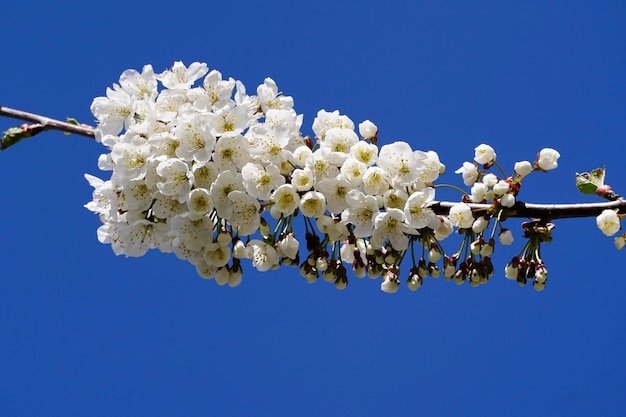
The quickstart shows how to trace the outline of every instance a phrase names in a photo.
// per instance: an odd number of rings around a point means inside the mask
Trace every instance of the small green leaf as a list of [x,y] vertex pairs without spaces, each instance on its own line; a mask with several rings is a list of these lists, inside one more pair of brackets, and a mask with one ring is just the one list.
[[602,167],[604,168],[598,168],[591,171],[590,175],[589,180],[598,187],[604,186],[604,182],[606,167]]
[[592,170],[591,173],[585,172],[581,174],[576,173],[576,185],[579,190],[580,191],[585,194],[595,194],[597,189],[605,186],[604,182],[606,167],[605,167]]
[[[67,117],[66,119],[66,123],[77,126],[80,126],[80,124],[75,118]],[[66,132],[62,132],[66,135],[70,135],[72,133]]]
[[590,173],[585,172],[581,174],[576,172],[576,185],[579,191],[585,194],[595,194],[597,186],[590,181]]
[[23,139],[31,136],[29,131],[21,128],[22,127],[13,127],[4,132],[4,135],[1,140],[0,149],[4,150],[14,145]]

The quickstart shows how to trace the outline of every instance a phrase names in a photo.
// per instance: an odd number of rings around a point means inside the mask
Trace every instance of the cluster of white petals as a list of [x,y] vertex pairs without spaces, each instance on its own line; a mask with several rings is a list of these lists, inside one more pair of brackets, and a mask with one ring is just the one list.
[[[280,93],[275,82],[268,77],[256,90],[257,95],[249,95],[242,83],[198,63],[187,66],[177,61],[172,68],[157,75],[149,64],[142,71],[126,70],[105,96],[94,99],[91,109],[98,121],[95,138],[109,149],[99,160],[99,168],[112,173],[109,180],[86,175],[94,189],[93,200],[85,206],[100,216],[99,241],[111,244],[115,253],[142,257],[150,248],[172,253],[194,265],[202,278],[215,278],[219,284],[238,285],[241,280],[240,258],[248,259],[260,272],[276,267],[283,263],[298,264],[300,243],[293,230],[293,219],[299,216],[306,220],[308,256],[315,258],[310,272],[335,271],[330,278],[340,287],[342,282],[336,260],[342,260],[364,269],[368,267],[367,250],[405,252],[412,236],[417,237],[424,228],[434,230],[449,222],[428,208],[434,197],[433,183],[444,169],[436,153],[413,150],[407,142],[394,142],[379,149],[375,142],[379,129],[369,120],[360,123],[356,132],[354,122],[338,112],[320,111],[313,122],[315,141],[301,134],[303,117],[295,112],[293,99]],[[344,256],[328,255],[337,247]]]
[[[248,259],[257,270],[266,271],[284,265],[298,266],[309,283],[320,277],[341,289],[347,285],[346,263],[356,276],[382,279],[381,290],[394,293],[398,288],[400,266],[405,254],[420,245],[423,255],[418,263],[415,259],[406,285],[412,290],[419,288],[425,276],[439,277],[438,261],[444,258],[444,277],[461,284],[466,279],[473,285],[484,282],[494,272],[489,259],[495,240],[485,236],[491,217],[515,205],[520,180],[532,171],[555,169],[559,153],[545,148],[533,165],[527,161],[516,163],[513,177],[501,178],[485,171],[497,164],[495,150],[485,143],[475,148],[475,162],[465,162],[458,171],[472,192],[446,216],[434,213],[435,182],[445,169],[435,151],[413,150],[408,143],[399,141],[377,147],[379,129],[369,119],[357,125],[348,117],[337,112],[319,111],[313,122],[314,140],[300,133],[304,117],[295,112],[293,98],[283,95],[270,77],[256,88],[256,95],[249,95],[242,83],[196,62],[188,66],[176,61],[172,68],[157,75],[149,64],[142,71],[126,70],[105,96],[94,99],[91,109],[98,121],[95,137],[109,150],[98,159],[99,169],[112,172],[108,181],[85,175],[93,189],[93,200],[85,206],[100,217],[99,240],[110,245],[117,255],[141,256],[151,249],[170,252],[194,265],[199,276],[236,287],[242,280],[241,259]],[[453,233],[455,227],[473,241],[453,256],[446,256],[439,242]],[[488,215],[477,215],[467,203],[485,203],[489,200],[495,209]],[[293,225],[296,218],[304,219],[305,243],[301,244]],[[510,244],[513,240],[511,232],[500,225],[500,242]],[[614,230],[610,219],[600,227],[606,232]],[[306,260],[300,261],[300,248],[307,248]]]

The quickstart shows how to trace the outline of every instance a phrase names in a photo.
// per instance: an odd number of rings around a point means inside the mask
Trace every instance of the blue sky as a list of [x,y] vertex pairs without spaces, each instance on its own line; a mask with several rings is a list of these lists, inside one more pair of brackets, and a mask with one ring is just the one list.
[[[24,142],[0,155],[1,201],[0,263],[0,416],[312,416],[329,415],[528,416],[623,416],[626,393],[626,319],[623,256],[589,219],[556,221],[555,241],[543,249],[551,277],[542,294],[504,279],[502,268],[522,243],[519,222],[508,221],[517,238],[513,247],[495,249],[496,277],[477,289],[430,278],[415,294],[403,288],[393,296],[379,291],[380,281],[353,279],[342,293],[321,281],[309,286],[293,268],[258,274],[246,263],[243,284],[234,290],[197,278],[194,268],[170,255],[151,253],[140,259],[117,257],[95,238],[99,219],[82,207],[92,196],[83,173],[98,174],[97,158],[106,148],[85,138],[51,133]],[[561,154],[558,170],[525,181],[520,200],[539,203],[597,201],[576,192],[573,173],[607,165],[607,180],[618,192],[626,193],[624,175],[626,90],[625,3],[617,1],[380,2],[318,1],[131,3],[16,1],[3,6],[0,104],[64,119],[67,115],[91,123],[90,104],[128,68],[139,69],[149,62],[160,72],[177,60],[202,62],[244,82],[250,92],[269,75],[284,93],[293,96],[307,134],[318,109],[339,110],[357,122],[370,118],[378,125],[382,144],[402,139],[418,149],[438,151],[448,170],[443,182],[462,184],[453,171],[472,156],[475,145],[486,142],[496,149],[500,163],[510,169],[515,161],[532,158],[541,147],[555,147]],[[19,123],[3,118],[1,130]]]

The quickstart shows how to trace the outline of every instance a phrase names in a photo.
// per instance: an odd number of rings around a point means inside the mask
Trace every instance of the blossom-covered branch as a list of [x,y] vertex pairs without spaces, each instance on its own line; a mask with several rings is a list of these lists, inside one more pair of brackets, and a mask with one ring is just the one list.
[[[549,148],[542,149],[534,161],[517,161],[509,174],[497,163],[495,150],[484,143],[475,148],[474,162],[466,162],[456,171],[470,189],[457,203],[435,201],[436,182],[445,169],[435,150],[414,150],[404,141],[378,146],[378,127],[368,119],[358,125],[340,112],[319,111],[312,125],[314,139],[301,134],[303,117],[295,112],[293,98],[283,95],[269,77],[250,96],[242,83],[196,62],[188,67],[177,61],[171,69],[156,75],[151,66],[125,71],[105,96],[94,99],[91,109],[99,125],[93,130],[14,110],[3,114],[35,122],[39,131],[54,129],[93,137],[109,150],[98,159],[100,169],[113,172],[108,180],[85,175],[94,189],[92,201],[85,206],[101,218],[98,240],[110,244],[117,255],[141,256],[151,249],[170,252],[194,265],[199,276],[236,287],[242,280],[242,259],[249,259],[257,270],[264,271],[284,265],[296,266],[309,283],[321,277],[343,290],[348,282],[346,264],[357,277],[381,278],[382,291],[397,292],[402,264],[411,261],[406,286],[415,291],[428,275],[478,286],[495,274],[491,258],[497,240],[506,245],[513,243],[513,233],[502,225],[510,217],[530,218],[521,225],[526,244],[505,268],[505,276],[523,285],[530,279],[537,290],[545,288],[547,269],[539,251],[542,243],[552,241],[553,219],[596,216],[598,227],[609,237],[619,232],[626,202],[604,185],[604,171],[578,175],[578,187],[613,201],[595,204],[549,205],[522,203],[518,198],[524,178],[534,172],[546,172],[557,167],[559,152]],[[441,242],[455,231],[463,237],[458,250],[446,253]],[[20,139],[19,132],[7,131],[8,147]],[[306,244],[306,259],[300,260],[300,241]],[[624,245],[624,234],[615,239],[618,248]],[[201,86],[193,86],[203,77]]]

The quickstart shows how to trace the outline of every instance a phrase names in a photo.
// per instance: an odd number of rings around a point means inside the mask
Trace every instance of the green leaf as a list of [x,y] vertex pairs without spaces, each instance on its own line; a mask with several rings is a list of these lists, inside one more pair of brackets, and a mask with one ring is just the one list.
[[585,172],[581,174],[576,172],[576,185],[579,191],[585,194],[595,194],[597,186],[590,181],[590,173]]
[[[77,126],[80,126],[80,124],[75,118],[67,117],[66,119],[66,123]],[[66,132],[62,132],[66,135],[70,135],[72,133]]]
[[592,170],[591,173],[585,172],[581,174],[576,172],[576,185],[579,190],[584,194],[595,194],[598,187],[603,187],[606,169],[605,167]]
[[1,140],[0,149],[4,150],[14,145],[23,139],[31,136],[28,130],[25,130],[20,127],[13,127],[4,132],[4,135]]
[[590,177],[589,180],[598,187],[604,186],[604,182],[606,167],[602,167],[604,168],[599,168],[595,169],[590,173]]

